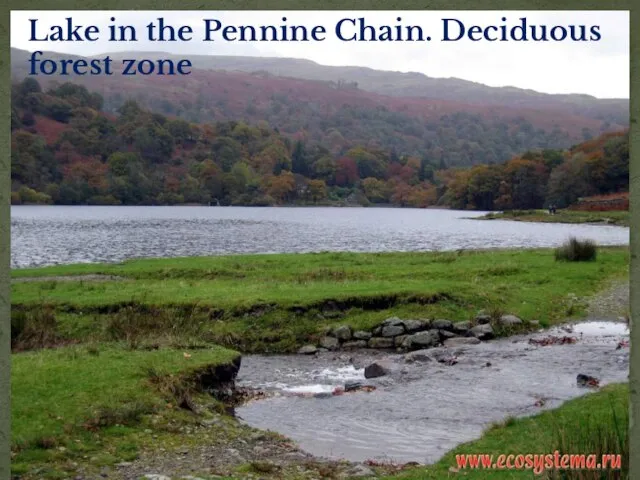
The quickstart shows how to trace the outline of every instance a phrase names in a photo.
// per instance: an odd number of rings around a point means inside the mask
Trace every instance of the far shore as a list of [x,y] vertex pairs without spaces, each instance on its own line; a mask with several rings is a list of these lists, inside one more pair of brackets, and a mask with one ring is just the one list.
[[563,209],[558,211],[554,214],[550,214],[547,210],[516,210],[500,212],[491,212],[478,217],[472,217],[476,220],[504,220],[530,222],[549,223],[586,224],[599,225],[630,226],[629,211],[583,211]]

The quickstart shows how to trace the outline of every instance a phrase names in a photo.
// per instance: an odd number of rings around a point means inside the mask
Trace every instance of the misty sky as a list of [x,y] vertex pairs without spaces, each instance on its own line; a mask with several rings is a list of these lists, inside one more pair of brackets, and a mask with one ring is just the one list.
[[[365,12],[289,11],[285,12],[147,11],[72,11],[13,11],[11,15],[11,46],[31,51],[41,50],[89,56],[118,51],[165,51],[180,55],[202,54],[305,58],[325,65],[362,66],[383,70],[420,72],[432,77],[456,77],[493,86],[512,86],[550,93],[583,93],[602,98],[629,98],[629,12],[524,12],[520,11],[470,12],[419,11]],[[473,41],[442,42],[442,18],[457,18],[467,26],[516,25],[521,17],[526,17],[529,25],[599,25],[602,38],[597,42],[501,42]],[[328,38],[322,42],[226,42],[219,39],[213,42],[203,42],[204,19],[218,19],[225,25],[286,25],[325,26]],[[364,17],[368,25],[419,25],[434,39],[430,42],[342,42],[336,39],[333,30],[339,19]],[[65,17],[72,17],[74,24],[99,26],[100,40],[93,42],[29,42],[31,31],[30,19],[37,19],[37,33],[42,36],[48,33],[51,25],[66,25]],[[152,42],[145,39],[146,25],[161,16],[173,26],[190,25],[194,30],[191,42]],[[134,25],[139,33],[138,42],[107,42],[107,28],[114,16],[118,25]],[[395,21],[400,15],[402,22]]]

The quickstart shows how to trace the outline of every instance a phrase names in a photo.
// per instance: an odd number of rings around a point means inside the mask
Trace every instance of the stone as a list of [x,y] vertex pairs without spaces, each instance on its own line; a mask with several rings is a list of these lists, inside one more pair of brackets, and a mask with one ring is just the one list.
[[487,340],[493,338],[494,334],[493,329],[490,324],[481,324],[477,325],[469,330],[468,335],[475,337],[481,340]]
[[305,345],[298,350],[298,354],[312,355],[317,353],[317,347],[313,345]]
[[149,480],[171,480],[171,477],[165,475],[157,474],[145,474],[144,477]]
[[317,393],[314,393],[313,396],[315,398],[330,398],[334,395],[333,394],[332,392],[321,392]]
[[402,325],[390,325],[388,326],[384,326],[382,329],[381,335],[384,337],[393,337],[404,334],[404,326]]
[[404,323],[400,318],[396,317],[390,317],[383,321],[381,325],[382,327],[389,326],[399,326],[404,325]]
[[339,478],[348,478],[367,477],[371,477],[376,475],[372,469],[365,465],[361,464],[358,464],[341,473]]
[[406,354],[404,357],[405,362],[411,363],[416,361],[421,362],[433,361],[432,352],[426,348],[421,350],[416,350],[412,352]]
[[401,347],[408,335],[400,335],[394,338],[394,346],[399,347]]
[[359,389],[363,386],[361,382],[354,381],[356,382],[349,382],[345,383],[344,390],[346,392],[354,391]]
[[346,342],[342,344],[342,348],[347,349],[351,349],[366,348],[368,344],[366,340],[354,340],[356,341],[352,341]]
[[540,326],[540,322],[537,320],[531,320],[528,322],[530,326],[537,327],[538,327]]
[[323,337],[320,341],[320,346],[328,350],[335,350],[340,347],[339,346],[339,341],[338,339],[334,337],[330,337],[326,336],[327,337]]
[[449,320],[441,319],[435,319],[431,324],[431,328],[441,330],[449,330],[449,331],[453,329],[453,324],[454,323]]
[[393,338],[383,337],[373,337],[368,342],[368,348],[391,348],[394,346],[394,342]]
[[357,340],[368,340],[372,337],[372,333],[364,331],[355,331],[353,334],[353,338]]
[[343,325],[338,327],[337,327],[332,330],[332,336],[340,340],[345,341],[350,340],[352,335],[352,333],[351,328],[347,325]]
[[403,344],[404,347],[409,348],[420,348],[431,347],[436,346],[440,341],[439,333],[435,330],[430,330],[428,331],[422,332],[411,335],[406,338]]
[[378,336],[380,335],[382,330],[382,326],[377,326],[379,327],[375,327],[372,332],[373,336]]
[[458,336],[454,333],[450,331],[440,329],[438,332],[441,339],[442,340],[443,340],[456,337]]
[[451,348],[460,346],[465,345],[473,345],[481,343],[480,339],[476,337],[456,337],[447,339],[443,342],[444,346]]
[[383,360],[379,360],[365,367],[364,374],[365,378],[375,378],[379,377],[384,376],[392,372],[392,368],[389,362]]
[[598,387],[599,385],[599,379],[595,378],[595,377],[583,374],[578,374],[577,377],[577,382],[578,386],[582,386],[583,387],[587,386],[592,387]]
[[499,320],[499,324],[501,325],[508,326],[519,325],[523,323],[521,319],[518,317],[514,315],[506,314],[508,315],[502,315]]
[[453,332],[460,334],[464,334],[472,327],[471,322],[467,321],[461,321],[463,322],[458,322],[453,325]]
[[492,318],[490,315],[486,314],[477,314],[475,318],[475,322],[480,325],[487,324],[491,323]]
[[402,323],[404,323],[406,331],[410,333],[421,331],[426,329],[430,326],[429,322],[421,320],[406,320]]

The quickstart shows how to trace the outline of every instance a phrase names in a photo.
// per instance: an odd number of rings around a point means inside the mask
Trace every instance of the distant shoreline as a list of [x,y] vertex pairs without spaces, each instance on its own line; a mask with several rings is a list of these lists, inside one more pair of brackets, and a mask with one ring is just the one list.
[[585,224],[601,226],[605,225],[629,227],[629,211],[588,211],[566,210],[559,210],[554,216],[543,210],[517,210],[501,212],[496,213],[492,212],[478,217],[469,217],[475,220],[502,220],[545,223]]

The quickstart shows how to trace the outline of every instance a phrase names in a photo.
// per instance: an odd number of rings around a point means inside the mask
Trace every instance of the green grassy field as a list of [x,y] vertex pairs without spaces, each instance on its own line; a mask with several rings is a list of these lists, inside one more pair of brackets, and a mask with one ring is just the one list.
[[136,457],[142,432],[153,415],[161,419],[164,426],[173,421],[186,422],[186,413],[179,408],[180,401],[192,401],[191,397],[207,399],[211,407],[219,406],[212,397],[201,395],[197,382],[198,375],[217,366],[229,364],[239,354],[223,348],[187,351],[188,359],[183,350],[167,349],[148,351],[124,349],[114,345],[92,345],[83,347],[77,346],[14,354],[12,360],[12,439],[14,456],[12,467],[16,474],[29,472],[33,464],[43,464],[40,474],[56,478],[69,463],[91,459],[88,463],[99,466]]
[[[113,265],[79,265],[13,271],[12,300],[12,400],[14,473],[25,478],[66,478],[80,465],[93,475],[103,466],[136,458],[141,450],[156,444],[165,448],[248,437],[249,433],[228,417],[224,429],[192,436],[183,432],[208,415],[219,415],[222,405],[200,391],[193,375],[204,369],[229,363],[237,352],[290,352],[319,337],[328,326],[347,323],[356,328],[370,328],[386,317],[470,319],[481,309],[491,312],[507,312],[548,325],[567,317],[580,317],[585,311],[584,299],[627,273],[629,258],[628,248],[601,248],[594,262],[556,262],[552,250],[372,254],[334,253],[137,260]],[[499,443],[502,433],[489,433],[473,451],[499,450],[509,445],[515,452],[545,445],[542,432],[538,442],[521,438],[527,423],[518,430],[505,429],[505,443]],[[452,463],[446,459],[421,473],[403,473],[411,478],[440,478]],[[80,275],[107,275],[111,277],[86,280]],[[193,403],[199,406],[196,414],[187,407]],[[543,421],[541,431],[549,427]]]
[[[628,399],[629,391],[626,383],[605,387],[600,391],[567,402],[560,407],[529,418],[510,419],[489,429],[480,439],[461,445],[445,455],[438,463],[426,468],[419,468],[388,477],[403,480],[412,480],[456,478],[479,480],[499,478],[504,479],[556,478],[571,479],[625,479],[628,471]],[[510,470],[458,468],[455,455],[468,454],[493,454],[495,459],[501,454],[552,454],[557,450],[561,454],[621,454],[623,459],[621,471],[595,472],[576,471],[572,472],[547,470],[536,478],[531,469]],[[450,471],[452,467],[458,471]]]
[[[509,312],[528,320],[538,320],[545,326],[565,317],[581,316],[585,307],[573,298],[591,295],[613,278],[627,276],[628,248],[601,248],[596,262],[555,262],[552,250],[535,250],[435,253],[396,253],[374,254],[336,253],[290,255],[267,255],[138,260],[116,265],[81,265],[14,271],[12,291],[13,319],[17,331],[24,330],[23,346],[85,341],[174,341],[218,344],[246,352],[290,352],[321,335],[325,327],[346,323],[357,329],[367,329],[391,315],[413,318],[448,318],[455,321],[471,319],[480,310]],[[72,276],[89,274],[116,275],[120,280],[84,281]],[[37,331],[38,335],[28,335],[30,329]],[[61,281],[60,276],[65,276],[73,281]]]
[[547,210],[520,210],[506,211],[502,213],[490,213],[475,219],[484,220],[492,220],[496,219],[531,222],[560,223],[567,223],[574,224],[578,223],[591,224],[604,224],[622,226],[629,226],[629,211],[576,211],[563,209],[557,211],[555,215],[550,215]]

